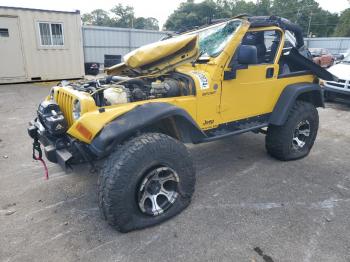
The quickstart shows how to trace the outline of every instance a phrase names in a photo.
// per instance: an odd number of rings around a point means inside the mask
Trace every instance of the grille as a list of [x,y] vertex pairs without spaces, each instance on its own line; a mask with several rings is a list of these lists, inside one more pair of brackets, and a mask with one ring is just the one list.
[[56,101],[58,104],[64,115],[66,120],[67,120],[68,126],[70,126],[74,123],[72,114],[73,110],[73,103],[74,97],[68,92],[61,88],[61,89],[57,91],[56,97]]
[[350,83],[345,80],[341,79],[339,79],[338,82],[331,81],[327,81],[326,84],[331,87],[333,87],[345,89],[350,89]]

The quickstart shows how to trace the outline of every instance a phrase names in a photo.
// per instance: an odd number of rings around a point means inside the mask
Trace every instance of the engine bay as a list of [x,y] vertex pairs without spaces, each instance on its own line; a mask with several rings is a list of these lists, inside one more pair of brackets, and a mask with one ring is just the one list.
[[94,99],[97,106],[107,106],[127,103],[145,100],[170,97],[175,97],[193,95],[195,91],[194,84],[191,78],[187,76],[177,73],[175,73],[155,78],[134,78],[122,76],[108,76],[104,78],[93,80],[84,80],[71,83],[66,81],[61,82],[58,86],[68,86],[77,91],[89,93]]

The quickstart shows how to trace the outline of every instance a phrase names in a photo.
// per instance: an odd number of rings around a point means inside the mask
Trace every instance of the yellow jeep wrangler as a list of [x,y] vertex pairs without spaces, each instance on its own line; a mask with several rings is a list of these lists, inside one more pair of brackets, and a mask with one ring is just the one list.
[[34,142],[33,152],[39,151],[42,143],[47,159],[66,168],[78,163],[87,162],[94,166],[95,161],[103,159],[104,164],[100,171],[98,183],[99,206],[103,217],[119,231],[125,232],[158,224],[177,214],[189,205],[195,187],[195,169],[184,143],[204,143],[251,131],[266,134],[266,149],[270,155],[280,160],[294,160],[307,156],[315,141],[319,123],[317,107],[324,107],[323,97],[317,78],[334,80],[332,75],[311,61],[299,27],[280,17],[266,17],[236,17],[181,34],[166,37],[160,41],[135,50],[124,57],[124,62],[107,69],[108,77],[92,81],[70,83],[64,82],[52,88],[51,93],[39,106],[36,119],[30,123],[28,131]]

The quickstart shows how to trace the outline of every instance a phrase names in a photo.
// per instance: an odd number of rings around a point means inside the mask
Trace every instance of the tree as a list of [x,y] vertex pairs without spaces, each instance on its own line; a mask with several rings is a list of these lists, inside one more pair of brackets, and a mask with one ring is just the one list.
[[271,1],[269,0],[257,0],[256,9],[255,15],[262,16],[271,15]]
[[124,6],[121,4],[119,4],[110,10],[113,15],[114,13],[115,17],[113,19],[113,25],[116,27],[122,27],[126,28],[128,27],[132,28],[133,27],[133,23],[135,19],[134,10],[134,8],[128,5]]
[[343,37],[350,37],[350,8],[347,9],[341,13],[341,15],[339,19],[339,22],[335,30],[334,36]]
[[134,28],[139,29],[155,30],[159,30],[159,27],[158,20],[154,18],[150,17],[147,18],[143,17],[139,17],[135,19],[134,24]]
[[274,14],[284,17],[301,26],[305,35],[310,34],[318,36],[328,36],[332,34],[335,27],[338,21],[338,14],[333,14],[320,8],[318,3],[314,0],[301,0],[295,1],[287,0],[273,0],[272,10]]
[[106,10],[99,9],[95,9],[97,10],[93,10],[91,13],[83,14],[82,17],[82,21],[85,23],[93,25],[102,26],[110,26],[111,24],[111,19],[109,16],[108,12],[104,11]]
[[247,2],[243,0],[234,0],[229,2],[230,12],[231,12],[231,16],[235,16],[241,14],[255,15],[256,13],[257,6],[252,2]]
[[256,2],[241,0],[207,0],[201,3],[196,3],[192,0],[187,0],[187,2],[180,4],[179,8],[171,14],[165,24],[166,29],[178,31],[182,29],[187,29],[202,25],[214,18],[219,18],[232,17],[240,14],[259,15],[275,15],[284,17],[301,26],[306,34],[309,32],[318,36],[328,36],[332,34],[339,18],[337,14],[331,13],[320,8],[318,3],[314,0],[257,0]]
[[187,30],[196,26],[200,26],[206,24],[213,19],[221,18],[230,16],[230,13],[222,8],[218,3],[211,0],[206,0],[202,2],[198,3],[194,3],[194,0],[188,0],[185,2],[181,3],[179,8],[172,13],[167,20],[164,27],[168,30],[172,30],[177,31]]
[[[91,12],[92,13],[87,13],[82,15],[82,21],[87,24],[95,25],[100,26],[118,27],[127,28],[132,28],[154,30],[159,30],[159,25],[158,20],[152,17],[146,17],[148,18],[140,17],[135,17],[134,8],[128,5],[124,6],[121,4],[119,4],[110,10],[110,13],[106,11],[101,9],[97,9]],[[112,16],[109,16],[111,12]]]

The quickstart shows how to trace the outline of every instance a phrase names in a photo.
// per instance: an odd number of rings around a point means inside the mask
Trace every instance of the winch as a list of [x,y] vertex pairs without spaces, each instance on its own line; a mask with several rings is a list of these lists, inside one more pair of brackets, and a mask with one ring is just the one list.
[[51,135],[55,135],[55,136],[63,134],[67,131],[68,127],[67,122],[65,119],[63,114],[59,107],[59,106],[55,101],[51,100],[45,100],[40,104],[38,109],[37,111],[38,117],[40,121]]

